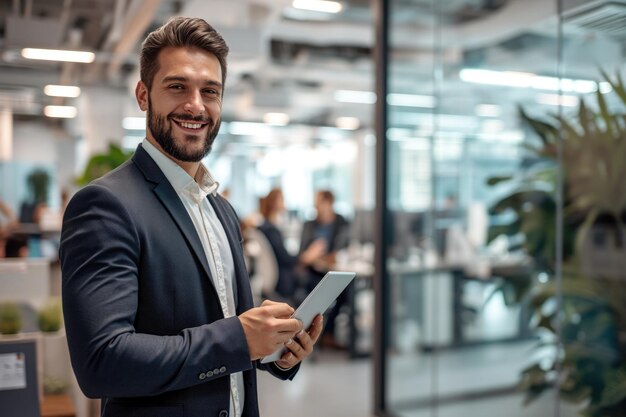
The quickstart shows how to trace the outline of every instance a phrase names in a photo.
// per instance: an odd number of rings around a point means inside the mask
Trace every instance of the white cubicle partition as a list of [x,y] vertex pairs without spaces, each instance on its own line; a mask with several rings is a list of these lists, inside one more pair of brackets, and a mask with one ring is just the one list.
[[7,301],[26,302],[36,308],[46,301],[51,296],[50,283],[50,261],[47,259],[23,259],[4,259],[0,261],[0,302]]

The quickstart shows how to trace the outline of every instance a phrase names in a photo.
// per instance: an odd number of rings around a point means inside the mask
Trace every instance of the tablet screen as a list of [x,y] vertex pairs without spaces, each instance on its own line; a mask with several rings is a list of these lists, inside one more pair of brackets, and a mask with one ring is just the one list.
[[[316,315],[324,313],[332,303],[356,276],[355,272],[343,272],[329,271],[302,303],[292,316],[302,321],[305,329],[309,328]],[[265,357],[261,360],[261,364],[275,361],[279,359],[287,349],[282,347],[272,354]]]

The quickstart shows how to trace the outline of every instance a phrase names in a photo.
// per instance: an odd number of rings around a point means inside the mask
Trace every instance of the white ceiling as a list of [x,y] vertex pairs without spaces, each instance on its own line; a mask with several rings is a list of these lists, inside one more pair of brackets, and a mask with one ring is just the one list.
[[[374,29],[370,0],[343,0],[344,11],[334,16],[294,10],[289,0],[7,0],[0,3],[0,51],[0,105],[11,107],[18,117],[39,117],[43,104],[62,104],[62,99],[52,99],[41,94],[45,84],[77,84],[83,86],[106,86],[129,96],[137,78],[138,47],[145,34],[174,14],[203,17],[222,33],[230,46],[229,71],[223,116],[225,120],[260,121],[266,112],[286,112],[294,124],[333,125],[338,116],[359,117],[362,126],[372,125],[372,105],[339,103],[334,98],[334,92],[340,89],[372,91],[374,84],[372,57]],[[477,104],[528,99],[523,91],[502,95],[502,89],[477,88],[458,79],[458,71],[466,66],[554,74],[557,69],[557,35],[556,0],[397,0],[392,10],[393,34],[391,92],[429,95],[434,93],[433,70],[435,58],[443,63],[440,105],[442,112],[454,114],[471,113]],[[609,37],[576,23],[565,27],[566,32],[579,36],[564,46],[578,52],[566,56],[568,65],[563,68],[576,77],[596,78],[598,64],[612,69],[623,64],[623,34],[613,34]],[[19,57],[19,49],[28,46],[85,49],[97,52],[94,64],[60,64],[29,61]],[[607,5],[608,1],[569,0],[565,8],[576,9],[580,5]],[[625,7],[615,7],[610,16],[626,16]],[[616,50],[607,55],[606,47]],[[435,29],[435,20],[442,24]]]

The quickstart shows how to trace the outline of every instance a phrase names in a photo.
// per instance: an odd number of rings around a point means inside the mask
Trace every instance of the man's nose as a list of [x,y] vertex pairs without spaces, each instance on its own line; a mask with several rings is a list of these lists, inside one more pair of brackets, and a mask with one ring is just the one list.
[[187,98],[184,106],[184,110],[189,113],[195,116],[199,115],[204,113],[204,104],[202,99],[202,95],[200,91],[193,90],[189,94]]

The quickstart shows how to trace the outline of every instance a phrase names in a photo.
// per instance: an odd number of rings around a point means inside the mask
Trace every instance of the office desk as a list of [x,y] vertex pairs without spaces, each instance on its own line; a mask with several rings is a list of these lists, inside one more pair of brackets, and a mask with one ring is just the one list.
[[44,395],[40,408],[41,412],[41,417],[75,417],[75,410],[73,402],[68,394],[56,394],[54,395]]
[[464,296],[468,284],[475,283],[481,286],[495,286],[500,280],[495,269],[488,278],[479,278],[466,274],[459,268],[442,266],[430,268],[411,267],[407,265],[393,265],[389,269],[389,278],[393,281],[390,305],[392,322],[392,340],[396,341],[405,333],[408,323],[419,330],[417,335],[406,342],[411,346],[417,343],[423,350],[431,350],[437,348],[450,348],[480,344],[522,340],[531,336],[528,327],[528,313],[526,303],[520,303],[518,312],[514,312],[516,321],[510,335],[484,336],[467,334],[468,324],[464,317],[466,313],[472,312],[471,306],[465,305]]

